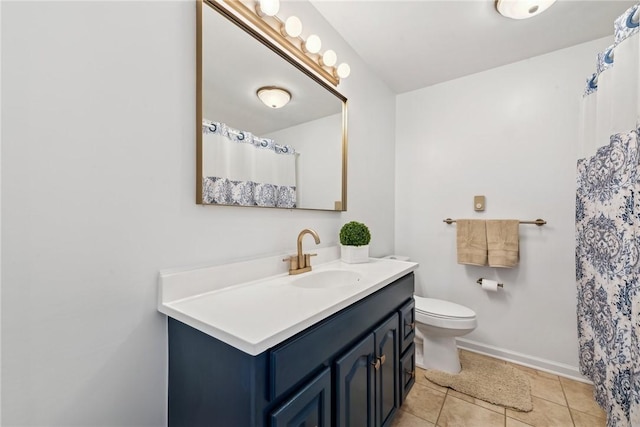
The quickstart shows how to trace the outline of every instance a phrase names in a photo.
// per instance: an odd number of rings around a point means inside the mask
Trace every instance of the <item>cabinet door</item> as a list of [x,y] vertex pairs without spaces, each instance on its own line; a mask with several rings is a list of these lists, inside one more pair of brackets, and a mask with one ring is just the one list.
[[402,357],[400,362],[401,366],[401,382],[400,386],[401,396],[401,404],[405,401],[406,397],[413,386],[415,382],[416,371],[415,370],[415,346],[413,343],[407,350]]
[[335,367],[336,377],[336,396],[335,400],[336,418],[336,427],[374,427],[374,416],[375,370],[373,365],[375,346],[374,335],[370,334],[336,361]]
[[331,427],[331,370],[327,368],[312,380],[290,399],[283,404],[271,414],[270,427]]
[[399,319],[399,315],[395,314],[374,331],[376,354],[374,365],[376,372],[376,426],[382,426],[387,423],[400,405],[399,348],[400,350]]

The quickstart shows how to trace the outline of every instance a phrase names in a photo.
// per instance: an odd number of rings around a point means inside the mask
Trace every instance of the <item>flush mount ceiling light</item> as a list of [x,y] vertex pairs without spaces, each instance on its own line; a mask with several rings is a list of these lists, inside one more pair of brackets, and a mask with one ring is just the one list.
[[554,4],[556,0],[496,0],[496,8],[500,14],[506,17],[514,19],[526,19],[540,14]]
[[256,93],[258,97],[267,107],[275,109],[284,107],[291,99],[291,94],[285,89],[273,86],[268,86],[259,88]]

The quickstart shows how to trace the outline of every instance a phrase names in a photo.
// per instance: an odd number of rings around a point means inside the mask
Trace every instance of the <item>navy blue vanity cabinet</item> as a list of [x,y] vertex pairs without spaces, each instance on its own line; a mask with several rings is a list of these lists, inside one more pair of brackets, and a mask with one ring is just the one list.
[[392,317],[374,331],[376,346],[376,359],[373,364],[376,369],[376,426],[385,426],[392,418],[396,410],[401,405],[400,386],[400,382],[401,372],[399,368],[400,337],[399,318],[398,314],[394,314]]
[[212,427],[308,427],[343,427],[388,426],[402,401],[402,394],[408,391],[404,370],[409,348],[404,346],[403,317],[413,309],[406,310],[413,303],[414,275],[410,273],[405,276],[258,355],[253,356],[172,318],[168,319],[169,351],[168,425],[179,427],[203,426]]
[[394,314],[340,358],[335,362],[336,378],[336,427],[362,426],[366,427],[385,426],[400,405],[399,379],[401,374],[398,368],[399,354],[399,314]]
[[415,301],[412,299],[406,304],[402,307],[400,311],[400,315],[401,339],[402,339],[401,346],[401,352],[404,353],[408,347],[410,345],[414,342],[415,332]]
[[415,344],[411,344],[410,346],[402,357],[400,362],[401,366],[400,390],[401,396],[401,405],[405,400],[407,395],[415,382]]
[[415,382],[415,347],[414,343],[415,331],[415,301],[412,299],[403,306],[400,311],[401,351],[400,368],[400,394],[401,404],[403,403],[407,395]]
[[273,412],[270,419],[270,427],[331,427],[331,406],[332,402],[331,383],[331,370],[327,367],[316,377],[312,380],[290,399]]
[[336,374],[336,427],[360,426],[365,427],[374,427],[375,407],[375,371],[373,366],[375,358],[375,343],[373,334],[370,334],[337,360],[335,364]]

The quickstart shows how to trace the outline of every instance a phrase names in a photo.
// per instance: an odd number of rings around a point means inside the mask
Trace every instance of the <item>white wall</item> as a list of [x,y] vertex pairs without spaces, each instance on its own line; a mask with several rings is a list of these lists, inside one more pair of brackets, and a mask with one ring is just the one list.
[[[2,352],[1,329],[0,325],[0,425],[2,418],[2,407],[1,403],[2,399]],[[2,199],[0,196],[0,260],[2,259]],[[2,303],[1,299],[2,289],[1,282],[2,284],[2,263],[0,262],[0,323],[2,316]],[[2,94],[2,56],[0,53],[0,94]],[[2,14],[2,2],[0,2],[0,47],[2,44],[2,34],[1,30]],[[2,155],[2,137],[0,131],[0,171],[1,173]],[[2,129],[2,104],[0,101],[0,129]],[[0,190],[2,187],[2,175],[0,172]]]
[[[401,95],[397,97],[396,151],[396,251],[420,263],[417,279],[417,292],[425,296],[447,299],[470,307],[477,312],[478,328],[465,338],[477,343],[476,349],[570,374],[577,374],[576,293],[575,289],[574,238],[575,167],[581,96],[586,76],[594,71],[597,52],[608,46],[612,40],[606,38]],[[520,264],[513,269],[465,266],[456,263],[455,241],[456,227],[442,222],[446,217],[489,219],[493,218],[546,219],[547,226],[520,225]],[[480,276],[504,282],[504,291],[488,294],[475,283]],[[486,195],[486,212],[473,212],[473,195]]]
[[157,275],[160,269],[209,262],[218,263],[265,254],[294,251],[296,235],[304,227],[316,228],[324,246],[336,245],[341,224],[354,218],[370,224],[373,256],[393,252],[394,214],[394,97],[307,2],[291,4],[308,27],[322,35],[324,42],[352,65],[353,74],[339,89],[349,98],[349,211],[345,213],[228,207],[195,206],[195,5],[192,1],[104,2],[6,2],[2,2],[2,201],[2,425],[115,426],[160,426],[166,418],[167,319],[156,311]]
[[[277,144],[290,145],[299,153],[296,160],[297,177],[296,184],[297,188],[298,206],[313,208],[333,209],[336,201],[341,200],[342,188],[342,148],[340,144],[335,142],[342,140],[342,114],[334,114],[268,134],[267,137],[275,140]],[[305,138],[299,137],[306,134]]]

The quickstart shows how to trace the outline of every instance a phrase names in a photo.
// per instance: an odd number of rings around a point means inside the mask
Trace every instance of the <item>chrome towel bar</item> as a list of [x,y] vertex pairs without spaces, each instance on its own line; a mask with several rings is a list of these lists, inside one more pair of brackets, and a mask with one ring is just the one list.
[[[542,219],[535,219],[537,220],[529,221],[519,221],[520,224],[534,224],[538,226],[542,226],[548,223],[544,220]],[[450,218],[447,218],[442,221],[448,224],[451,224],[456,222],[457,221]]]

